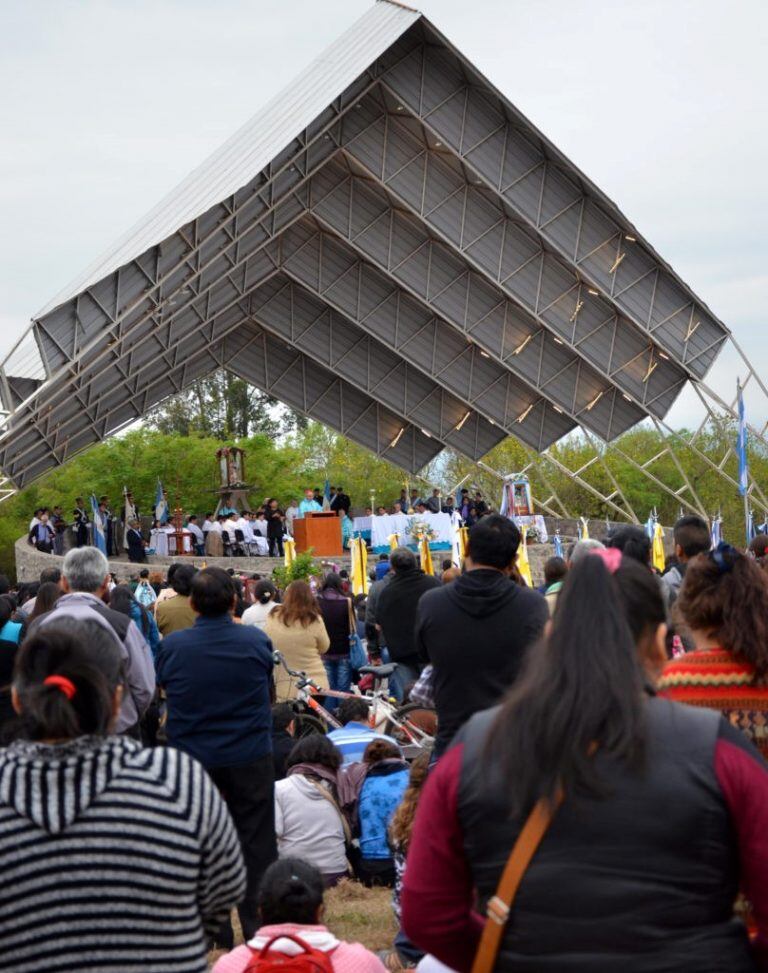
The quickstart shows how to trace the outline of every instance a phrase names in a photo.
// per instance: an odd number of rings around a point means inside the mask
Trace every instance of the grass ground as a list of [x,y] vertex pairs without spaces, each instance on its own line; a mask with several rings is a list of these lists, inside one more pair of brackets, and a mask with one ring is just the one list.
[[[373,952],[391,948],[396,930],[396,925],[391,906],[391,889],[368,889],[356,882],[345,880],[325,894],[325,923],[340,940],[360,942]],[[234,913],[236,945],[242,942],[239,924]],[[210,966],[221,954],[221,950],[209,953]]]

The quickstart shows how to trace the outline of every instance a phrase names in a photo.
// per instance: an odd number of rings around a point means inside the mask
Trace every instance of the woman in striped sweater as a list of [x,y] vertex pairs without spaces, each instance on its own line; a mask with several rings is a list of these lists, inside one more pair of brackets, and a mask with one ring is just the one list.
[[17,659],[12,693],[14,706],[22,719],[26,736],[0,753],[0,969],[22,973],[49,973],[72,970],[201,973],[206,970],[207,939],[245,892],[245,874],[237,837],[223,801],[199,764],[174,748],[145,749],[134,739],[111,735],[123,693],[120,646],[109,632],[92,622],[69,622],[46,626],[24,643]]
[[676,701],[722,711],[732,725],[746,733],[768,759],[768,576],[753,558],[744,555],[729,545],[721,543],[716,550],[696,556],[688,562],[683,583],[675,605],[692,635],[696,649],[669,662],[664,669],[658,688],[660,694]]

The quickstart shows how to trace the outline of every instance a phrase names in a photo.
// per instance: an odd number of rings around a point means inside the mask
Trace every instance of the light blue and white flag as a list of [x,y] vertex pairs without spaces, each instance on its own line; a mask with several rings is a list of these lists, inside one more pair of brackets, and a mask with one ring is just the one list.
[[323,498],[323,502],[322,507],[324,511],[330,510],[330,500],[331,502],[330,485],[329,481],[326,477],[324,485]]
[[96,547],[106,556],[107,550],[105,528],[104,522],[101,511],[99,509],[99,503],[94,493],[90,497],[90,501],[92,512],[92,523],[93,545]]
[[723,539],[722,534],[722,519],[719,513],[712,519],[711,526],[711,535],[712,549],[716,549]]
[[743,391],[741,385],[737,381],[738,413],[738,431],[737,446],[739,491],[742,497],[746,496],[748,488],[747,431],[743,395]]
[[754,512],[750,509],[747,514],[747,542],[751,541],[755,537],[757,532],[755,527],[754,520]]
[[554,547],[554,556],[562,559],[563,555],[562,541],[558,530],[555,534],[553,539]]
[[645,533],[652,541],[654,537],[656,521],[657,519],[654,513],[655,512],[651,512],[648,519],[645,524]]
[[169,519],[168,501],[164,498],[164,492],[162,484],[158,477],[156,489],[155,504],[155,518],[160,525],[166,524]]

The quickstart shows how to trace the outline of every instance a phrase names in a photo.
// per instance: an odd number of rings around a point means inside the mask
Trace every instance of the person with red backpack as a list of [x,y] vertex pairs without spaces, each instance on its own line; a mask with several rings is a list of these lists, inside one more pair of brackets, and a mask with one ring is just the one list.
[[377,957],[360,944],[340,941],[322,924],[324,886],[322,876],[315,867],[298,859],[284,858],[272,864],[266,871],[259,889],[258,901],[260,918],[263,924],[249,942],[224,955],[214,965],[212,973],[386,973],[386,969]]

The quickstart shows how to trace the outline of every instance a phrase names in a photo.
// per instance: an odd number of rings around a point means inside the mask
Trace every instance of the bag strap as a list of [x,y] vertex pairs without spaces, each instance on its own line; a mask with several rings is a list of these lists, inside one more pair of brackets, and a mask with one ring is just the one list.
[[341,808],[331,793],[317,781],[306,778],[318,791],[326,801],[328,801],[335,809],[340,817],[345,837],[346,844],[351,844],[352,840],[352,833],[348,822]]
[[511,909],[523,877],[554,817],[563,799],[563,792],[559,790],[553,802],[543,798],[537,801],[516,840],[503,871],[494,896],[488,901],[486,909],[486,920],[473,964],[471,973],[492,973],[494,968]]

